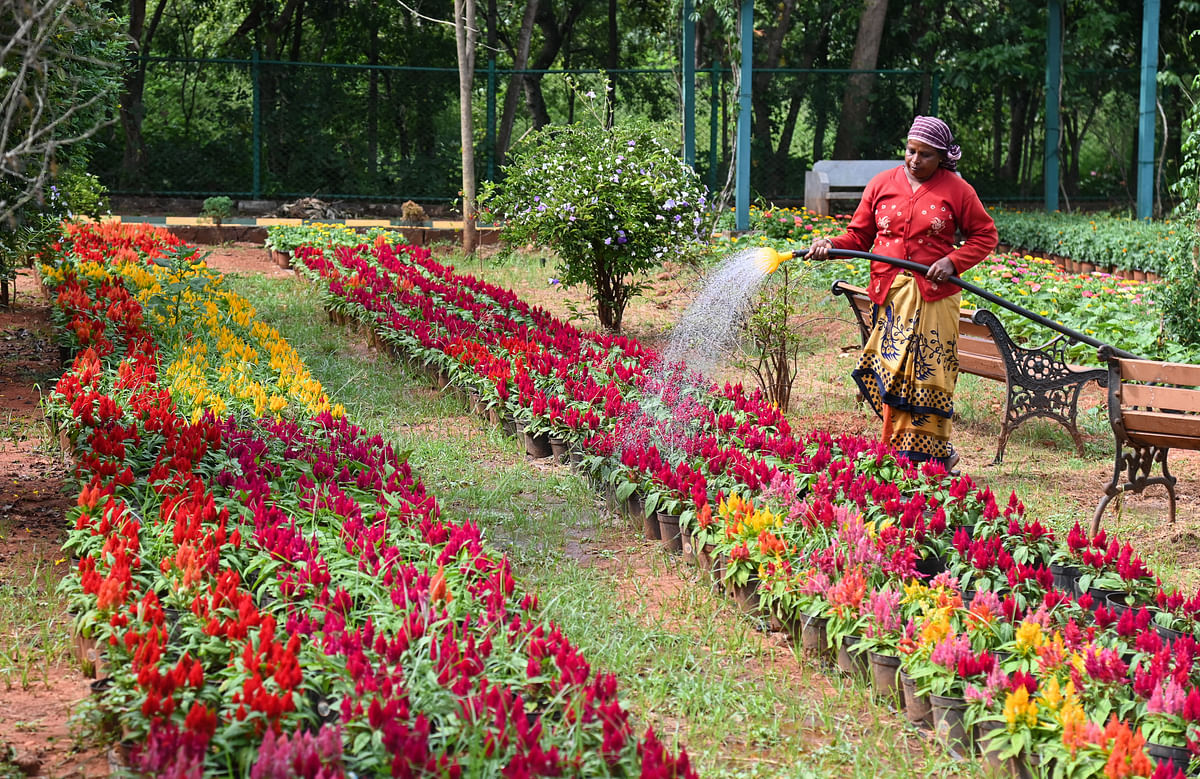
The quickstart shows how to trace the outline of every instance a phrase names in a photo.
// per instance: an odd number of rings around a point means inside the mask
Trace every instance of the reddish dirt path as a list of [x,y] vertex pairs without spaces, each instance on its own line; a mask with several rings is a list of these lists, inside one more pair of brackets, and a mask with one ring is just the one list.
[[[45,304],[28,270],[22,270],[17,277],[15,305],[0,311],[0,604],[22,610],[58,608],[48,591],[67,570],[58,553],[65,536],[63,518],[74,497],[70,470],[55,441],[48,441],[39,404],[41,393],[51,388],[63,369]],[[14,628],[0,635],[0,752],[0,772],[13,766],[33,777],[106,777],[110,771],[105,753],[97,749],[77,749],[68,720],[90,693],[88,682],[74,664],[53,648],[31,646],[31,636],[18,634]],[[24,681],[12,666],[28,662],[30,678]],[[47,622],[62,618],[62,614],[46,613]],[[8,660],[19,653],[19,664]]]

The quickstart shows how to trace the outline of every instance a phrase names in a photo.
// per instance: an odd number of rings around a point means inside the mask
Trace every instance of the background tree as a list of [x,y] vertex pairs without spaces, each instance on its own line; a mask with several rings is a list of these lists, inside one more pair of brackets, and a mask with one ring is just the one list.
[[661,264],[665,258],[683,256],[701,249],[711,232],[705,192],[692,170],[680,161],[675,149],[665,144],[650,127],[640,125],[604,127],[605,108],[594,103],[595,94],[586,94],[589,123],[547,127],[533,133],[515,148],[503,185],[486,187],[482,200],[490,211],[505,218],[504,239],[517,244],[536,242],[554,249],[560,259],[557,273],[565,286],[582,285],[591,289],[600,326],[619,332],[625,307],[645,281],[645,273]]
[[454,0],[454,21],[458,54],[459,83],[460,87],[459,95],[462,151],[462,189],[463,249],[467,254],[475,252],[476,244],[475,214],[476,210],[476,184],[474,164],[474,128],[472,112],[472,88],[475,60],[475,47],[477,39],[475,0]]
[[102,126],[111,121],[120,75],[120,23],[95,2],[72,0],[33,0],[0,15],[0,303],[8,304],[8,287],[16,263],[45,244],[61,218],[75,211],[95,211],[102,191],[87,174],[88,144]]

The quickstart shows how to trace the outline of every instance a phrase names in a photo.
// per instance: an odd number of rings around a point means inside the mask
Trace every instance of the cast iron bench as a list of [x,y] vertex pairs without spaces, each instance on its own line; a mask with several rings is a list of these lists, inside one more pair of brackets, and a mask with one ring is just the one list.
[[[1109,417],[1116,444],[1113,474],[1093,517],[1092,535],[1098,532],[1103,512],[1112,499],[1122,492],[1141,493],[1147,486],[1163,484],[1168,492],[1170,521],[1174,522],[1176,511],[1175,477],[1168,471],[1167,458],[1170,449],[1200,450],[1200,365],[1119,358],[1108,345],[1098,350],[1100,358],[1108,364]],[[1160,464],[1161,476],[1152,474],[1155,463]]]
[[[1078,399],[1083,385],[1092,380],[1106,387],[1110,374],[1105,368],[1090,368],[1069,364],[1066,359],[1066,350],[1074,342],[1062,334],[1035,348],[1022,347],[1014,342],[994,313],[987,309],[963,310],[960,315],[957,351],[960,371],[1005,383],[1007,387],[1004,418],[993,464],[1001,464],[1009,435],[1025,420],[1035,417],[1044,417],[1060,423],[1072,436],[1078,454],[1083,455],[1083,440],[1076,423]],[[864,346],[868,338],[875,318],[875,307],[864,289],[838,280],[832,284],[831,293],[846,297],[856,318]]]
[[830,201],[834,199],[859,201],[867,184],[878,173],[897,167],[902,163],[897,159],[885,160],[821,160],[814,163],[811,171],[806,172],[805,183],[805,208],[812,213],[827,216],[830,212]]

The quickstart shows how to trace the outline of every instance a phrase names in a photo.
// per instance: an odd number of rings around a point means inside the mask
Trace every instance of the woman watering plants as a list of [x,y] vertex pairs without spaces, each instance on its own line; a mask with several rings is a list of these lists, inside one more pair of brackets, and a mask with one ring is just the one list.
[[[934,117],[917,116],[908,133],[903,165],[875,176],[869,183],[844,235],[814,240],[805,258],[823,261],[832,249],[850,249],[910,260],[929,267],[923,276],[879,261],[871,261],[868,295],[875,304],[873,328],[852,376],[874,410],[883,418],[883,440],[914,462],[936,460],[953,469],[959,458],[950,442],[954,392],[958,373],[957,345],[961,289],[946,280],[976,265],[996,247],[999,233],[973,188],[954,172],[961,153],[946,123]],[[962,236],[962,242],[955,246],[956,233]]]

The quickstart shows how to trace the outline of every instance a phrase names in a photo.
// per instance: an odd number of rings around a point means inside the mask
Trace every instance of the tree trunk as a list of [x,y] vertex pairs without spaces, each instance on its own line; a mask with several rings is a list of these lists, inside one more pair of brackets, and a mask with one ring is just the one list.
[[1007,155],[1002,171],[1002,176],[1013,184],[1019,184],[1022,162],[1022,153],[1026,135],[1027,94],[1012,86],[1010,100],[1010,131]]
[[617,0],[609,0],[608,7],[608,41],[606,67],[607,68],[606,79],[607,85],[605,126],[609,128],[613,127],[615,122],[616,92],[616,83],[612,73],[617,69],[619,61],[619,39],[617,23]]
[[[561,25],[554,16],[553,8],[546,5],[539,4],[536,20],[543,34],[543,45],[534,61],[534,70],[545,70],[551,67],[585,8],[589,0],[574,0],[567,9]],[[541,73],[526,78],[524,82],[526,101],[535,129],[550,124],[550,118],[544,97],[541,90]]]
[[998,175],[1001,169],[1003,149],[1003,125],[1002,102],[1002,89],[997,85],[993,90],[993,127],[992,170],[994,175]]
[[378,25],[372,20],[369,39],[368,61],[371,67],[368,72],[367,136],[367,156],[368,172],[372,188],[375,184],[378,169],[378,101],[379,95],[378,84],[379,72],[377,68],[379,64]]
[[[147,62],[139,60],[124,74],[119,113],[124,136],[124,146],[121,179],[124,186],[140,184],[145,178],[146,151],[142,128],[145,111],[143,100]],[[167,4],[165,0],[158,3],[148,28],[145,23],[146,0],[129,0],[129,51],[131,56],[142,56],[148,53],[155,33]]]
[[[849,77],[844,96],[835,145],[834,159],[855,159],[858,155],[858,143],[859,131],[868,112],[869,99],[875,80],[875,73],[854,73]],[[889,0],[866,0],[859,22],[855,48],[851,63],[851,70],[873,70],[876,66]]]
[[462,147],[463,251],[469,255],[476,250],[476,231],[475,226],[476,206],[475,201],[476,185],[473,142],[474,130],[472,108],[472,91],[477,37],[475,0],[454,0],[456,41],[458,54],[461,141]]
[[[505,95],[500,124],[497,134],[495,154],[497,167],[502,167],[505,163],[513,126],[518,98],[524,77],[515,72],[510,78]],[[518,38],[517,48],[513,55],[513,71],[522,71],[527,67],[533,29],[539,5],[539,0],[527,0]]]
[[[774,97],[770,94],[769,87],[771,80],[779,77],[774,74],[759,71],[753,76],[752,99],[752,127],[760,154],[767,155],[765,175],[761,185],[767,192],[778,191],[782,177],[780,161],[774,153],[774,129],[772,118]],[[782,43],[790,25],[790,16],[796,0],[784,0],[778,7],[774,25],[762,31],[765,41],[762,45],[764,56],[760,68],[769,69],[779,68],[782,52]]]

